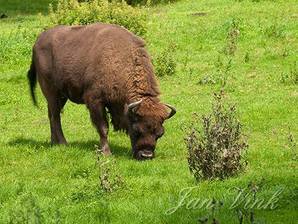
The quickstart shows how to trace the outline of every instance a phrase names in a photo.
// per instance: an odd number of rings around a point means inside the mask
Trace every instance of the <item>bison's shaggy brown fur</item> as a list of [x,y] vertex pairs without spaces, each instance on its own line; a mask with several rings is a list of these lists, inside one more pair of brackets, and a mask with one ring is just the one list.
[[174,110],[169,113],[169,107],[159,101],[159,89],[154,74],[151,60],[146,50],[144,41],[123,28],[115,25],[95,24],[86,26],[58,26],[42,33],[34,45],[32,64],[28,74],[30,82],[32,96],[35,103],[34,88],[37,77],[43,93],[47,100],[51,131],[51,137],[52,143],[66,143],[60,123],[60,112],[68,99],[76,103],[86,104],[90,112],[91,118],[100,135],[103,153],[111,153],[107,141],[108,124],[106,116],[106,109],[111,115],[113,127],[117,130],[124,130],[128,132],[131,138],[134,155],[137,157],[141,155],[151,157],[158,137],[163,133],[162,122],[174,114]]

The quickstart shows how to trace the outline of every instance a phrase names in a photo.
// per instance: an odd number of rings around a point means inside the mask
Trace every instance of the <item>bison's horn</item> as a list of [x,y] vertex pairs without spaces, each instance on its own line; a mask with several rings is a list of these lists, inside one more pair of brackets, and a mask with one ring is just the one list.
[[134,112],[133,111],[133,109],[139,106],[142,101],[142,98],[141,100],[131,103],[128,105],[128,113]]
[[168,119],[175,115],[176,113],[176,109],[172,106],[168,104],[163,104],[166,106],[171,109],[171,111],[168,116],[167,119]]

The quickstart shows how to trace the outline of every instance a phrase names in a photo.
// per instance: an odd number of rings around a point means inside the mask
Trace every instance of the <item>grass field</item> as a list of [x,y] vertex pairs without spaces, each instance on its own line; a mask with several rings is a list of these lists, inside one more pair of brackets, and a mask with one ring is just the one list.
[[[38,87],[39,108],[33,107],[29,93],[26,77],[31,58],[31,49],[36,37],[50,22],[46,14],[48,1],[31,0],[26,2],[14,0],[8,1],[0,0],[0,14],[4,12],[9,17],[0,21],[0,201],[0,223],[199,223],[198,218],[212,214],[210,209],[191,208],[184,203],[172,214],[165,213],[171,208],[176,207],[181,202],[190,202],[195,199],[220,199],[225,204],[220,209],[216,209],[214,214],[221,223],[239,223],[235,209],[229,209],[237,194],[234,188],[246,188],[250,182],[259,186],[258,197],[268,200],[276,192],[281,189],[276,209],[255,209],[255,223],[267,223],[296,224],[298,219],[298,180],[297,147],[289,150],[289,133],[298,139],[298,87],[297,83],[298,57],[298,9],[296,0],[283,1],[190,0],[182,0],[174,4],[156,6],[150,9],[149,31],[146,39],[149,51],[154,55],[172,43],[176,45],[175,57],[178,64],[176,75],[159,78],[163,101],[170,103],[177,108],[177,115],[166,123],[166,133],[158,142],[155,160],[140,162],[132,159],[129,139],[123,133],[109,132],[115,170],[123,181],[119,188],[107,194],[99,189],[99,170],[94,146],[98,143],[98,136],[90,121],[88,112],[85,107],[68,102],[62,115],[64,132],[70,145],[50,147],[49,125],[45,100]],[[236,102],[240,117],[249,142],[248,165],[244,173],[224,181],[205,181],[197,183],[189,172],[186,156],[187,151],[184,142],[185,130],[192,122],[192,113],[204,114],[210,111],[213,93],[221,88],[219,84],[200,84],[200,80],[216,77],[220,69],[226,71],[226,92],[231,101]],[[238,38],[231,44],[227,38],[229,29],[234,26],[239,30]],[[191,195],[181,201],[183,193],[182,189],[196,186]],[[236,49],[234,55],[227,56],[223,51],[228,48]],[[247,220],[243,223],[251,223]]]

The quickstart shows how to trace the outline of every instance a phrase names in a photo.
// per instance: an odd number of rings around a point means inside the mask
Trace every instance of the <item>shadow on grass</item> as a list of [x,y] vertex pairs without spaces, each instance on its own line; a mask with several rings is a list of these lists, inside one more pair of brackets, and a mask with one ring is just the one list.
[[[40,149],[49,149],[53,147],[61,147],[58,145],[53,145],[49,142],[39,141],[33,139],[21,138],[17,138],[7,143],[10,146],[14,146],[16,147],[25,146],[33,148],[37,150]],[[78,141],[70,142],[65,146],[60,146],[62,147],[77,148],[77,149],[90,151],[95,150],[95,145],[99,145],[99,142],[90,140],[91,141]],[[129,148],[127,147],[116,145],[112,143],[110,143],[110,147],[113,155],[117,157],[133,158],[132,157],[131,152]]]

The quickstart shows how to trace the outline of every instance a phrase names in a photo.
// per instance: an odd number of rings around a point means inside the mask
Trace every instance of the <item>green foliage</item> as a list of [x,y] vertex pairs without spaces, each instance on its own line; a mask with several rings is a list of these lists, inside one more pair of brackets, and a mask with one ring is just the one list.
[[48,4],[52,2],[56,3],[56,0],[25,0],[27,1],[21,0],[0,0],[0,16],[2,13],[7,14],[7,15],[9,19],[12,15],[19,14],[35,14],[41,12],[42,12],[46,13],[48,9]]
[[195,121],[190,133],[186,139],[186,143],[188,151],[188,161],[190,170],[197,180],[206,179],[224,179],[237,174],[242,170],[245,164],[243,160],[243,154],[246,150],[248,146],[243,137],[241,125],[237,118],[235,105],[226,105],[224,98],[223,91],[219,94],[215,94],[215,102],[214,102],[211,114],[203,116],[202,121],[202,131],[198,130],[198,120]]
[[176,1],[178,0],[125,0],[128,4],[133,5],[151,5],[162,4],[171,3]]
[[[135,6],[138,5],[145,5],[150,6],[148,5],[164,4],[170,3],[178,1],[179,0],[115,0],[119,2],[125,1],[127,4]],[[90,2],[90,0],[79,0],[79,2]]]
[[177,64],[176,60],[174,56],[176,49],[176,48],[175,44],[171,43],[171,44],[155,57],[154,57],[153,61],[156,75],[160,77],[168,75],[170,76],[175,74],[176,72],[176,68]]
[[134,8],[126,4],[124,1],[120,2],[116,1],[100,0],[91,0],[87,2],[79,2],[76,0],[59,0],[56,11],[51,4],[50,7],[50,14],[51,20],[53,24],[73,25],[77,25],[79,24],[84,25],[92,23],[99,22],[113,24],[117,24],[126,28],[137,35],[144,36],[147,30],[147,14],[145,10],[138,8]]

